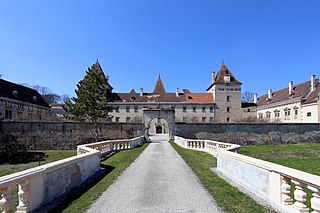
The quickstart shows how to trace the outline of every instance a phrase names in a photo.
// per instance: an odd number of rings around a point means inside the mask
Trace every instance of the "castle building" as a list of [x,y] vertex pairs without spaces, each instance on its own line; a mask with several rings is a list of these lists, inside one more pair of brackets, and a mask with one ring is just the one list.
[[320,81],[313,74],[310,80],[296,85],[290,80],[288,87],[275,91],[269,89],[267,94],[262,95],[257,101],[257,116],[258,120],[269,122],[297,123],[320,123],[320,104],[319,100],[320,86]]
[[36,90],[17,84],[1,79],[0,80],[0,119],[4,119],[6,121],[37,121],[48,120],[50,116],[50,107]]
[[[177,88],[175,92],[167,92],[159,75],[153,91],[151,92],[145,92],[142,87],[138,93],[133,89],[128,93],[113,93],[114,97],[114,101],[108,104],[115,109],[110,114],[112,117],[112,122],[142,122],[144,108],[170,108],[175,110],[175,122],[196,123],[236,122],[241,119],[241,84],[230,71],[225,64],[222,64],[217,74],[212,73],[212,82],[206,92],[190,92],[187,88],[181,91]],[[166,133],[168,129],[165,121],[160,118],[151,122],[151,128],[150,133]],[[100,68],[100,66],[97,61],[96,65]]]

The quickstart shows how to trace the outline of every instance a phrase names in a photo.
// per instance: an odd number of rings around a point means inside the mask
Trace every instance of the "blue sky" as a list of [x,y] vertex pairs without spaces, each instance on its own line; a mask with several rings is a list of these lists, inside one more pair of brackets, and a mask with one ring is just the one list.
[[312,73],[320,77],[320,1],[315,0],[166,0],[21,0],[0,0],[0,72],[3,78],[18,83],[46,86],[56,93],[73,95],[78,81],[82,79],[86,70],[98,59],[105,73],[110,76],[110,80],[115,92],[129,92],[133,87],[137,92],[141,86],[146,91],[152,91],[159,72],[167,91],[175,92],[175,88],[187,88],[193,92],[205,92],[211,81],[211,72],[219,69],[222,58],[233,74],[243,83],[242,90],[256,92],[260,95],[266,93],[269,88],[276,90],[287,86],[289,81],[297,83],[309,80]]

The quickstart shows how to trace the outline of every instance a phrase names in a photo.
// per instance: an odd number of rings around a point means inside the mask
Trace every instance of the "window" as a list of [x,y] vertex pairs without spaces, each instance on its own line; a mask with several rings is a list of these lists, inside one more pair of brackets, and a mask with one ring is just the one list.
[[247,108],[247,112],[250,112],[252,110],[248,109]]
[[120,122],[120,117],[116,117],[115,120],[116,122]]
[[311,112],[307,112],[307,117],[311,117]]
[[297,119],[298,119],[298,110],[296,108],[295,111],[294,118]]
[[138,107],[134,107],[134,112],[137,113],[138,113]]
[[18,118],[21,119],[23,118],[23,112],[22,111],[18,111]]
[[227,118],[227,122],[229,123],[230,122],[230,118],[228,116]]
[[231,107],[227,107],[227,112],[231,112]]
[[115,112],[118,113],[119,113],[119,107],[115,107]]
[[198,122],[198,118],[197,117],[193,117],[192,120],[193,123],[197,123]]
[[290,110],[291,109],[287,108],[283,111],[285,111],[285,118],[283,119],[287,120],[290,120]]
[[130,107],[126,107],[126,112],[129,113],[130,111]]
[[187,112],[187,108],[185,107],[183,107],[183,112]]
[[206,112],[206,107],[202,107],[202,112]]
[[259,113],[258,116],[258,117],[261,121],[263,118],[263,113]]
[[230,102],[231,100],[231,96],[227,96],[227,102]]
[[213,117],[209,117],[209,121],[212,122],[214,121],[214,118]]
[[266,112],[266,117],[269,121],[271,117],[271,112]]
[[202,117],[202,122],[205,123],[206,121],[206,117]]
[[187,122],[187,117],[183,117],[183,122]]
[[12,110],[7,110],[6,108],[5,113],[5,119],[12,119]]
[[278,118],[280,117],[280,111],[277,110],[273,113],[275,113],[275,117]]
[[196,107],[193,107],[193,112],[196,112]]
[[210,113],[213,113],[213,107],[210,107]]
[[130,117],[126,117],[126,122],[130,122],[131,118]]

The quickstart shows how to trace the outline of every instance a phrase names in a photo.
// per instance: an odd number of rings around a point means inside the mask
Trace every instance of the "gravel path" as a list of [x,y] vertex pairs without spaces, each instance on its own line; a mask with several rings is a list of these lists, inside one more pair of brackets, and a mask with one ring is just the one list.
[[128,167],[115,183],[111,185],[93,205],[89,208],[88,213],[111,212],[117,213],[132,212],[191,212],[207,213],[219,212],[215,202],[199,182],[197,178],[191,170],[167,141],[167,135],[159,135],[151,137],[152,142],[147,148],[130,167]]

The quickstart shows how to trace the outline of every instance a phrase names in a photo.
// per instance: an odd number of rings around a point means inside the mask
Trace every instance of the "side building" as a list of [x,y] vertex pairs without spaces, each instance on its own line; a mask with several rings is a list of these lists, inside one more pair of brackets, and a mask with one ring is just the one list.
[[0,80],[0,118],[6,121],[35,121],[50,120],[50,107],[36,90],[17,84],[1,79]]
[[320,86],[320,81],[315,75],[311,75],[311,80],[296,85],[290,80],[288,87],[275,91],[269,89],[267,94],[262,95],[257,102],[257,118],[261,121],[272,122],[295,123],[320,123],[320,104],[319,100]]

